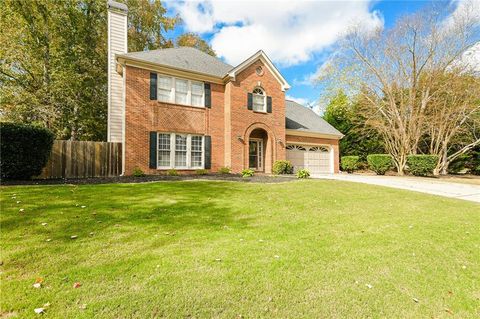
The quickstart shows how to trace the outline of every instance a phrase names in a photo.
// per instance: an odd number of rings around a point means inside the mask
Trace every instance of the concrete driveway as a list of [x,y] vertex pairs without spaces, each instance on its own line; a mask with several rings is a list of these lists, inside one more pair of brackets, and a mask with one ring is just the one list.
[[317,175],[311,177],[316,178],[331,179],[344,181],[364,183],[409,190],[443,196],[471,201],[480,203],[480,186],[471,184],[466,184],[456,183],[440,180],[425,178],[391,176],[377,176],[350,174],[339,173],[341,174]]

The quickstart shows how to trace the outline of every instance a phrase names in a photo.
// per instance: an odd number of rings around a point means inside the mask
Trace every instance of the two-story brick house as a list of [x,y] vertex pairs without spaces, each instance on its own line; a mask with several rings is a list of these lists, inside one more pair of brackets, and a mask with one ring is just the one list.
[[270,173],[275,160],[289,159],[296,169],[307,168],[313,173],[332,173],[338,171],[338,142],[342,135],[312,111],[292,101],[285,100],[285,93],[290,86],[263,51],[259,51],[237,66],[231,66],[218,59],[196,49],[187,47],[127,53],[127,9],[125,5],[110,1],[108,14],[109,32],[109,100],[108,140],[123,143],[123,172],[128,175],[137,167],[149,174],[157,174],[173,168],[183,173],[202,168],[216,171],[222,167],[230,167],[234,173],[249,167],[260,172]]

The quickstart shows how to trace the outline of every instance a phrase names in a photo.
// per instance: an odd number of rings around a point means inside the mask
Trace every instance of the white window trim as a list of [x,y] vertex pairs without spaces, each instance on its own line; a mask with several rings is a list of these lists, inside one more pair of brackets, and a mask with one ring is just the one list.
[[[205,83],[201,81],[191,80],[185,78],[175,77],[163,74],[158,73],[157,76],[160,77],[169,77],[171,80],[171,87],[169,101],[161,101],[159,98],[160,95],[158,91],[160,89],[158,85],[157,89],[157,100],[162,103],[169,103],[178,105],[194,107],[199,108],[205,108]],[[175,90],[176,86],[176,80],[187,81],[187,103],[185,104],[176,102],[176,94]],[[202,86],[202,94],[201,105],[193,105],[191,97],[192,95],[192,82],[200,83]]]
[[[170,133],[166,132],[157,132],[157,145],[156,149],[157,153],[157,169],[173,169],[186,170],[203,169],[205,165],[205,136],[197,134]],[[158,147],[158,138],[159,134],[170,134],[170,166],[161,166],[158,164],[159,160],[158,155],[159,150]],[[175,155],[176,150],[175,143],[175,139],[176,135],[187,136],[187,147],[186,162],[186,166],[175,166]],[[192,136],[200,136],[202,139],[202,147],[201,166],[191,166],[191,146]]]
[[[255,87],[253,91],[252,92],[253,97],[252,106],[252,110],[255,112],[263,113],[267,113],[267,99],[265,90],[260,87]],[[262,96],[263,98],[263,106],[261,110],[256,110],[255,107],[255,96]],[[260,90],[264,93],[262,95],[254,93],[253,92],[258,89]]]

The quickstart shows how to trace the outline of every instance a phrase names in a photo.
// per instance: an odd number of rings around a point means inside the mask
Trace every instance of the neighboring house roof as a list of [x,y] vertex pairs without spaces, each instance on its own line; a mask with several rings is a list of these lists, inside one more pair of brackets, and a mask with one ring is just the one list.
[[118,55],[118,56],[161,65],[187,71],[191,71],[216,77],[223,78],[233,67],[217,58],[197,49],[189,47],[180,47],[178,48],[171,48],[155,50],[127,53]]
[[327,122],[321,117],[312,110],[300,104],[290,100],[286,100],[286,129],[301,131],[302,132],[317,133],[336,136],[340,138],[344,135],[336,129]]

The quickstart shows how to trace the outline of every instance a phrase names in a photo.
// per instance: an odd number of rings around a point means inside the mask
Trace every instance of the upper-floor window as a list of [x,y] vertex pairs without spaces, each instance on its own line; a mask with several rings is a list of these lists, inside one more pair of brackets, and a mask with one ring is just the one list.
[[189,105],[199,107],[204,107],[204,101],[205,97],[204,90],[204,83],[202,82],[178,78],[158,74],[158,101],[167,102],[185,105]]
[[266,112],[266,97],[265,92],[260,88],[258,87],[253,90],[253,111],[264,112]]

